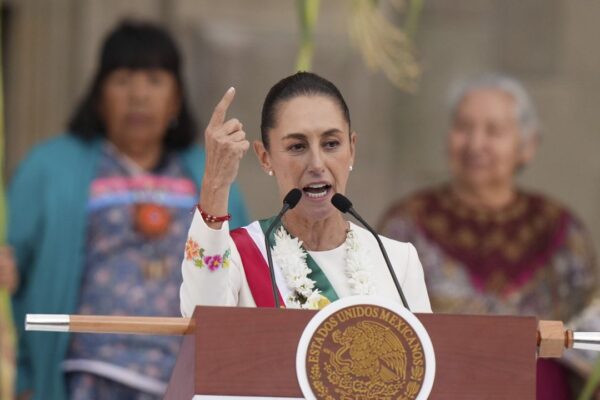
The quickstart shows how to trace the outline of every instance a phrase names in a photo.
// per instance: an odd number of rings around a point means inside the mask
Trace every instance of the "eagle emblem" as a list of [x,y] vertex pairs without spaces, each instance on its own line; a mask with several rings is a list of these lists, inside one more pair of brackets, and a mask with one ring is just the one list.
[[340,346],[337,350],[323,349],[330,356],[325,369],[328,373],[328,379],[338,387],[340,399],[357,392],[362,392],[365,399],[379,399],[391,396],[401,390],[405,383],[407,364],[407,354],[401,341],[388,326],[372,321],[364,320],[343,330],[337,330],[332,333],[332,341]]
[[393,304],[385,307],[375,303],[377,300],[369,298],[373,303],[365,303],[365,298],[350,299],[341,304],[332,303],[333,312],[327,313],[327,307],[315,316],[301,338],[297,359],[299,382],[304,393],[310,393],[307,397],[322,400],[407,400],[426,399],[432,387],[431,371],[435,371],[435,360],[431,361],[433,356],[424,345],[423,338],[427,340],[426,344],[431,350],[431,344],[418,319],[407,310],[399,306],[396,311]]

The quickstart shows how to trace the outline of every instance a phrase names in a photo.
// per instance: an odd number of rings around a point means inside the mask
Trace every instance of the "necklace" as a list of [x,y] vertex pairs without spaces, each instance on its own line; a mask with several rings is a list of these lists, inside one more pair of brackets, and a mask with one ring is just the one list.
[[162,236],[169,230],[171,223],[171,215],[168,209],[156,201],[157,195],[153,193],[160,189],[160,179],[149,173],[130,158],[109,141],[106,141],[106,149],[119,163],[125,172],[133,181],[129,184],[134,186],[139,191],[138,195],[142,201],[136,202],[133,207],[133,220],[134,228],[140,233],[149,239],[157,238]]
[[113,143],[107,141],[105,147],[108,154],[116,160],[128,181],[127,180],[128,189],[133,192],[134,200],[132,206],[133,229],[142,236],[143,242],[140,247],[144,257],[144,261],[140,261],[138,265],[144,278],[148,280],[160,280],[165,278],[169,272],[168,258],[164,249],[161,240],[168,232],[172,223],[172,216],[168,208],[160,204],[161,191],[160,178],[150,173],[140,166],[129,157],[118,149]]
[[[300,239],[292,238],[282,225],[275,234],[275,244],[272,251],[273,259],[281,269],[286,283],[291,292],[287,299],[286,303],[289,308],[321,309],[331,302],[315,287],[315,282],[307,276],[312,272],[306,263],[307,253]],[[345,273],[353,295],[369,295],[374,293],[374,286],[372,280],[370,268],[365,267],[370,265],[364,253],[361,249],[355,233],[351,228],[346,232],[346,239],[344,243],[345,253]]]

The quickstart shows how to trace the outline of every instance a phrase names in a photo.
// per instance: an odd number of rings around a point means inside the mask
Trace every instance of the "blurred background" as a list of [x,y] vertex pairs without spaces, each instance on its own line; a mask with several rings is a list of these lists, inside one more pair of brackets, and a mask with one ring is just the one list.
[[[557,198],[576,212],[589,227],[597,246],[600,242],[600,157],[595,156],[600,143],[597,106],[600,102],[600,52],[594,50],[600,33],[600,2],[585,0],[485,0],[423,1],[415,36],[416,57],[421,69],[421,79],[413,94],[399,89],[381,71],[369,69],[349,34],[353,1],[331,0],[321,2],[315,26],[313,70],[338,84],[350,107],[354,127],[359,134],[358,154],[349,192],[359,211],[373,223],[392,200],[416,189],[446,179],[446,161],[443,137],[447,121],[446,96],[449,86],[458,78],[485,71],[501,71],[520,79],[533,96],[543,123],[543,142],[537,158],[520,177],[524,185]],[[106,32],[124,17],[139,17],[162,23],[175,35],[185,57],[185,73],[193,108],[203,126],[220,96],[230,86],[237,87],[237,97],[230,114],[241,119],[252,138],[258,138],[260,110],[265,94],[273,83],[294,71],[300,40],[299,9],[296,0],[141,0],[124,2],[119,0],[3,0],[2,7],[6,102],[6,135],[5,178],[9,180],[12,172],[31,145],[63,131],[68,115],[83,94],[96,62],[99,45]],[[278,208],[275,184],[261,171],[253,154],[245,156],[239,178],[252,218],[270,215]],[[403,13],[390,6],[387,20],[402,23]]]
[[[363,217],[375,224],[389,204],[415,190],[448,180],[444,137],[448,124],[447,94],[451,85],[462,78],[486,72],[500,72],[514,76],[525,85],[537,106],[543,128],[541,146],[535,161],[522,172],[518,180],[526,187],[559,200],[582,219],[591,232],[596,249],[600,248],[600,158],[596,154],[600,146],[598,105],[600,101],[600,52],[595,50],[600,33],[600,2],[589,0],[473,0],[434,1],[418,0],[324,0],[219,0],[1,0],[2,58],[4,81],[4,182],[9,182],[16,167],[33,145],[63,132],[68,117],[88,88],[104,35],[124,18],[144,19],[162,24],[175,36],[184,56],[185,81],[194,113],[202,130],[213,108],[228,87],[235,86],[238,92],[229,117],[239,117],[251,139],[258,139],[262,101],[272,84],[297,70],[299,56],[311,56],[311,70],[333,81],[341,89],[351,110],[353,127],[358,133],[358,150],[348,194]],[[252,219],[271,216],[279,207],[276,185],[260,168],[253,152],[244,158],[238,179]],[[378,34],[390,38],[391,58],[377,59]],[[377,61],[382,68],[369,67]]]

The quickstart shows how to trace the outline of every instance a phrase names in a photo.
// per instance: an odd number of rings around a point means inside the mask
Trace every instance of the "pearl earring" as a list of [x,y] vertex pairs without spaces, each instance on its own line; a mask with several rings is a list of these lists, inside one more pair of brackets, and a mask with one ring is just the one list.
[[267,172],[269,176],[273,176],[273,172],[274,171],[270,170]]
[[353,166],[351,164],[349,167],[349,171],[352,171],[353,170]]

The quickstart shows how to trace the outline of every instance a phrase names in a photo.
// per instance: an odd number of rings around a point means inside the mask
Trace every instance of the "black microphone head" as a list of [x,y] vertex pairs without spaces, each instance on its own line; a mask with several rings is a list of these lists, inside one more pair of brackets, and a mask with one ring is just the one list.
[[284,197],[283,204],[288,206],[289,209],[293,209],[298,203],[302,197],[302,193],[300,189],[296,188],[295,188],[291,190],[290,190],[286,196]]
[[348,212],[352,207],[352,203],[351,202],[348,198],[343,195],[339,193],[335,193],[337,194],[334,194],[331,200],[332,204],[340,211],[344,213]]

